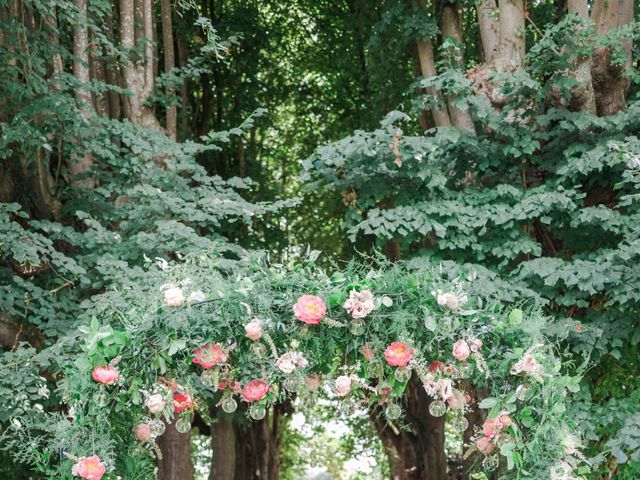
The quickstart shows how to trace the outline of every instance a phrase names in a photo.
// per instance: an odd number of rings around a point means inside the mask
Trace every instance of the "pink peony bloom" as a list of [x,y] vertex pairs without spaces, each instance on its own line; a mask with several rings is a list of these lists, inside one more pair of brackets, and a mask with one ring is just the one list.
[[246,336],[250,339],[254,341],[258,341],[262,337],[263,333],[262,326],[262,321],[255,319],[249,323],[245,326],[245,330]]
[[483,437],[476,442],[476,446],[481,453],[487,454],[491,453],[495,448],[495,444],[492,442],[490,438],[484,437]]
[[177,287],[172,287],[165,290],[164,295],[165,303],[170,306],[175,307],[179,307],[183,304],[185,299],[184,294],[181,288]]
[[106,468],[101,462],[99,457],[95,455],[88,457],[82,457],[76,462],[72,468],[72,475],[80,477],[87,480],[100,480],[106,472]]
[[296,318],[300,321],[309,324],[319,324],[321,319],[326,315],[326,304],[320,297],[312,295],[303,295],[298,299],[297,303],[292,307]]
[[502,427],[499,418],[489,418],[484,421],[482,428],[485,437],[492,438],[498,435]]
[[164,398],[162,394],[157,393],[149,396],[145,401],[145,405],[148,409],[150,413],[157,414],[162,413],[165,407],[166,403]]
[[96,382],[108,385],[111,385],[118,381],[120,377],[118,372],[116,368],[112,366],[108,365],[106,366],[101,366],[95,367],[92,373],[92,377]]
[[203,369],[208,369],[226,361],[228,357],[227,353],[223,350],[219,344],[212,344],[210,343],[194,351],[193,363],[200,364]]
[[139,423],[134,429],[134,433],[138,441],[143,442],[148,442],[151,438],[151,433],[150,428],[148,423]]
[[316,374],[311,374],[305,378],[305,383],[309,391],[312,392],[316,391],[319,388],[320,384],[320,377]]
[[461,339],[455,342],[453,346],[453,350],[452,353],[455,358],[460,361],[466,361],[469,356],[470,356],[471,352],[470,348],[466,341]]
[[179,413],[183,412],[192,408],[194,404],[192,397],[187,393],[175,393],[173,396],[173,405],[175,413]]
[[384,353],[385,359],[390,366],[403,367],[408,365],[413,355],[414,349],[412,348],[408,348],[406,344],[401,342],[396,342],[391,343],[386,349]]
[[341,397],[348,395],[351,389],[352,381],[351,377],[342,375],[336,378],[335,382],[335,386],[336,394]]
[[269,386],[264,380],[253,379],[242,388],[242,394],[243,400],[250,403],[261,400],[266,397],[269,390]]

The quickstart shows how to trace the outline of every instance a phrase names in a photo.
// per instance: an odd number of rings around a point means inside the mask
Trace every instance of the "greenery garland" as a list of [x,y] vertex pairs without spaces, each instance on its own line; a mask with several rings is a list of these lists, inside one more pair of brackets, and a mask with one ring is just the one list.
[[[144,283],[125,283],[84,307],[93,320],[66,341],[68,349],[59,362],[64,378],[58,383],[60,396],[70,409],[66,413],[44,414],[38,423],[16,418],[9,441],[35,469],[60,478],[153,478],[153,456],[161,455],[155,440],[172,421],[179,431],[189,431],[196,410],[208,423],[211,404],[233,414],[241,403],[248,408],[237,411],[254,419],[264,418],[270,406],[296,395],[312,403],[320,394],[336,397],[347,411],[356,405],[367,408],[378,403],[391,424],[402,423],[402,396],[409,379],[419,380],[432,400],[424,415],[447,416],[459,432],[469,428],[463,413],[477,407],[488,410],[488,418],[476,432],[466,452],[481,451],[483,460],[474,467],[479,479],[500,466],[505,478],[575,479],[587,471],[579,451],[580,445],[564,415],[567,393],[577,390],[580,377],[565,375],[552,345],[541,333],[547,320],[538,309],[506,308],[496,301],[470,294],[472,285],[463,279],[445,280],[436,269],[413,270],[405,263],[389,264],[381,260],[350,264],[332,276],[315,264],[315,254],[293,269],[269,264],[264,258],[248,257],[234,274],[220,270],[220,260],[205,257],[187,258],[183,263],[148,262]],[[486,395],[477,405],[470,405],[469,386]]]

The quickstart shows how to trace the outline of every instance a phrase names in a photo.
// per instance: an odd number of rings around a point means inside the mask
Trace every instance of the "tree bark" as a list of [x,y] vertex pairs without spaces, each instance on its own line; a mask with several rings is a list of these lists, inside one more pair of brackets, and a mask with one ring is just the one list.
[[[623,64],[612,63],[613,46],[596,47],[593,54],[591,73],[598,115],[604,116],[616,113],[626,107],[626,96],[630,81],[624,71],[631,68],[631,56],[632,44],[631,40],[624,40],[621,45],[627,61]],[[596,0],[593,7],[592,16],[598,35],[606,35],[614,29],[629,24],[633,19],[634,4],[633,0]]]
[[[592,68],[592,60],[590,56],[575,59],[576,66],[573,73],[574,77],[581,85],[572,89],[569,108],[579,111],[581,110],[588,111],[594,114],[597,112],[591,72]],[[576,14],[584,20],[589,21],[588,5],[587,0],[569,0],[567,6],[569,14]]]
[[[460,69],[464,69],[463,54],[462,48],[463,44],[463,36],[461,10],[461,4],[459,1],[452,4],[447,2],[443,7],[441,32],[442,30],[443,39],[452,38],[456,44],[456,58],[455,62]],[[456,127],[470,132],[475,133],[473,122],[469,113],[467,110],[462,110],[454,106],[455,98],[449,95],[447,98],[447,102],[451,123]]]
[[482,44],[482,51],[485,63],[489,63],[493,61],[498,47],[499,39],[499,26],[496,20],[495,15],[497,8],[495,0],[480,0],[476,5],[477,14],[481,40]]
[[236,452],[237,446],[235,429],[232,418],[219,418],[218,421],[211,426],[211,440],[213,452],[211,469],[210,471],[209,480],[234,480],[236,475]]
[[501,72],[508,71],[514,71],[522,67],[524,61],[525,51],[525,31],[524,0],[499,0],[499,38],[498,55],[496,55],[496,69]]
[[[170,73],[175,65],[174,42],[173,35],[172,16],[170,0],[161,0],[162,34],[163,38],[164,70],[165,73]],[[167,107],[166,116],[166,131],[168,136],[173,139],[176,140],[177,118],[177,107],[175,102],[171,101],[170,105]],[[170,88],[167,88],[166,93],[167,97],[172,98],[175,92]]]
[[170,424],[166,425],[166,430],[164,434],[158,438],[158,444],[162,453],[162,458],[158,462],[158,480],[186,480],[193,479],[194,475],[194,468],[192,463],[191,450],[190,433],[181,433],[176,430],[175,421]]
[[[433,77],[437,74],[435,66],[435,61],[433,45],[430,39],[425,38],[423,39],[417,39],[417,45],[418,57],[421,71],[423,78],[429,78]],[[441,94],[433,87],[429,87],[427,90],[437,103],[431,110],[436,127],[445,127],[451,125],[451,121],[447,112],[442,107],[443,104]],[[422,9],[426,8],[425,0],[416,0],[413,7]]]

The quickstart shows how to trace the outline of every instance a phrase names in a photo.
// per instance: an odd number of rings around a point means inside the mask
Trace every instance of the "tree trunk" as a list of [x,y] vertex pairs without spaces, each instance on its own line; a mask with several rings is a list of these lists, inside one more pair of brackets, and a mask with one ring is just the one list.
[[[417,45],[418,57],[421,71],[423,78],[430,78],[436,76],[435,60],[432,42],[429,38],[417,39]],[[431,110],[436,127],[445,127],[451,125],[451,121],[447,112],[442,107],[443,103],[440,93],[433,87],[429,87],[427,90],[437,103]],[[413,7],[422,9],[426,8],[425,0],[416,0]]]
[[[122,86],[122,81],[118,64],[109,56],[106,63],[105,76],[106,81],[109,85]],[[107,93],[110,117],[114,119],[121,119],[120,94],[114,91],[110,90]],[[113,19],[111,15],[107,15],[105,18],[105,25],[107,33],[113,38]]]
[[525,31],[524,0],[499,0],[499,39],[498,54],[496,57],[496,67],[499,72],[510,71],[514,71],[522,67],[524,61],[525,51]]
[[158,438],[158,444],[162,453],[162,458],[158,462],[158,480],[189,480],[194,478],[194,468],[192,463],[190,433],[180,433],[175,429],[175,421],[170,424],[166,425],[166,430],[164,434]]
[[[92,78],[103,84],[107,83],[105,63],[102,50],[92,41],[90,49],[91,70]],[[110,117],[110,106],[108,96],[104,93],[94,93],[94,105],[97,113],[101,116],[106,117]]]
[[[456,44],[456,58],[455,62],[460,69],[464,69],[463,54],[462,48],[463,46],[463,38],[461,8],[461,4],[459,1],[452,4],[447,2],[443,7],[441,32],[442,30],[443,39],[452,38]],[[461,110],[454,106],[455,101],[455,97],[447,96],[447,101],[450,119],[453,126],[474,133],[475,131],[471,117],[467,110]]]
[[[174,42],[173,35],[172,16],[170,0],[161,0],[162,32],[163,37],[164,69],[164,73],[170,73],[175,65]],[[168,136],[173,139],[176,140],[177,118],[177,107],[175,102],[171,101],[170,105],[167,107],[166,116],[166,131]],[[166,94],[170,99],[175,94],[171,88],[167,88]]]
[[[613,46],[597,47],[593,53],[591,73],[598,115],[603,116],[613,114],[626,107],[626,96],[629,85],[629,78],[624,71],[631,68],[631,56],[632,44],[631,40],[625,40],[622,45],[626,59],[624,64],[612,63]],[[593,7],[592,18],[595,24],[597,34],[606,35],[614,29],[629,24],[633,20],[634,0],[596,0]]]
[[499,37],[499,26],[495,16],[497,9],[495,0],[480,0],[476,5],[478,21],[482,46],[482,51],[485,63],[489,63],[493,61],[498,47]]
[[234,480],[236,477],[236,436],[234,424],[231,418],[220,419],[211,426],[211,439],[213,452],[212,459],[212,464],[209,477],[209,480]]
[[386,420],[381,407],[377,406],[372,409],[370,414],[389,459],[392,480],[445,480],[447,476],[447,463],[444,448],[444,417],[435,418],[428,413],[428,407],[432,400],[426,394],[418,381],[412,380],[407,387],[405,398],[406,416],[405,420],[410,427],[409,431],[397,429],[394,425]]
[[[574,77],[581,85],[572,89],[571,94],[571,98],[569,107],[573,110],[579,111],[583,110],[588,111],[594,114],[597,112],[592,80],[592,60],[590,56],[575,59],[576,66],[574,70]],[[587,0],[569,0],[567,5],[569,14],[576,14],[584,20],[589,20],[588,7]]]

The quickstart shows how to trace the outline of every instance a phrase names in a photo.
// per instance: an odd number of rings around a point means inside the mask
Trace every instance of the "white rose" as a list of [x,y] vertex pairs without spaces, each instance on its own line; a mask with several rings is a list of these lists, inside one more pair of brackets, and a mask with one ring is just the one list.
[[165,303],[170,306],[174,307],[178,307],[182,305],[184,301],[184,295],[182,289],[178,287],[172,287],[165,290],[164,295]]
[[437,302],[440,306],[445,307],[453,311],[457,310],[464,304],[465,300],[464,298],[460,298],[451,292],[442,293],[438,294],[437,298]]
[[160,394],[153,394],[147,398],[145,402],[145,406],[147,407],[150,412],[155,414],[162,413],[165,407],[165,402],[164,397]]
[[335,382],[335,386],[336,394],[341,397],[347,396],[351,389],[352,379],[348,376],[339,376]]
[[206,297],[204,293],[202,291],[198,290],[197,291],[193,291],[189,296],[188,300],[191,302],[201,302],[205,301]]

